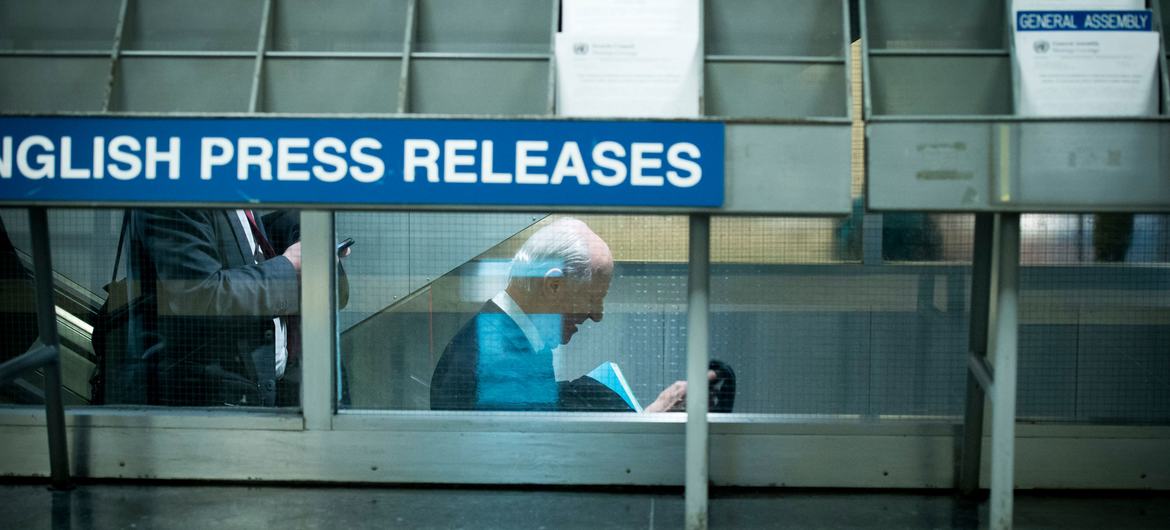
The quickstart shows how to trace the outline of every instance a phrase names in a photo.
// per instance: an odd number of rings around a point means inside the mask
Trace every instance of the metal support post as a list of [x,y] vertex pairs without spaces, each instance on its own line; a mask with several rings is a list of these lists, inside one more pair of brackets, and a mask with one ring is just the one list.
[[408,0],[406,15],[406,24],[404,36],[400,75],[397,96],[397,112],[401,114],[409,112],[410,103],[409,95],[410,89],[411,64],[417,21],[418,0]]
[[1017,370],[1018,321],[1019,219],[1019,213],[998,214],[996,263],[997,267],[995,333],[993,338],[994,380],[992,400],[990,529],[995,530],[1012,528],[1014,464]]
[[59,490],[70,489],[70,476],[61,383],[59,344],[57,330],[53,275],[46,208],[33,206],[29,211],[35,277],[39,335],[42,345],[53,350],[53,359],[43,365],[45,401],[52,487]]
[[708,513],[708,481],[709,447],[707,415],[708,410],[709,316],[709,249],[710,217],[705,214],[690,215],[689,224],[688,331],[687,354],[687,396],[685,510],[686,529],[691,530],[707,529]]
[[[982,361],[987,356],[991,293],[991,278],[994,236],[994,214],[982,213],[976,215],[975,226],[970,303],[969,354],[972,360]],[[969,368],[967,378],[966,407],[964,419],[960,467],[958,476],[960,493],[965,496],[973,495],[979,488],[984,422],[984,409],[986,393],[975,371]]]
[[334,245],[333,213],[326,211],[301,211],[300,216],[302,249],[301,300],[302,316],[301,320],[302,352],[302,406],[306,430],[331,430],[336,401],[334,358],[336,340],[334,292],[336,264]]

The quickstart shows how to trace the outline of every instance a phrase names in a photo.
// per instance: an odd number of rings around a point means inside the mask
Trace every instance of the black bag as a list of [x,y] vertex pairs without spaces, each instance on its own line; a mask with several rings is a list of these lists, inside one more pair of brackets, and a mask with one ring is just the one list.
[[94,321],[91,342],[97,361],[97,368],[91,380],[92,404],[151,404],[157,394],[153,391],[154,365],[163,346],[158,334],[148,329],[146,316],[156,312],[156,301],[154,295],[144,296],[130,274],[121,279],[116,279],[130,225],[131,212],[124,214],[111,281],[105,287],[107,296]]

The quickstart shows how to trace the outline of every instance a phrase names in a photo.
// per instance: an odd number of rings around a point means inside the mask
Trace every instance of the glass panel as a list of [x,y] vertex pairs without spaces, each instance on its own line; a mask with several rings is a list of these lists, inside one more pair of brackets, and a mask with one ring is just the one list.
[[[243,210],[167,209],[136,209],[126,218],[127,242],[120,250],[116,244],[124,216],[106,216],[101,235],[81,244],[60,243],[72,253],[96,249],[85,256],[103,279],[97,283],[108,282],[117,258],[117,281],[102,290],[110,292],[106,308],[119,309],[105,326],[95,326],[93,343],[102,367],[96,399],[105,404],[148,404],[178,406],[298,406],[300,393],[299,216],[296,211],[254,212],[250,219]],[[73,220],[79,233],[89,228],[83,220]]]
[[41,50],[111,50],[114,44],[114,34],[119,14],[121,0],[96,0],[81,2],[73,0],[0,0],[0,49]]
[[[1170,263],[1170,215],[1133,215],[1131,235],[1124,255],[1127,262],[1134,263]],[[1103,238],[1108,240],[1113,238]]]
[[1168,250],[1170,243],[1170,215],[1139,215],[1124,213],[1101,213],[1073,215],[1022,215],[1021,220],[1021,261],[1026,264],[1045,265],[1065,265],[1103,263],[1164,264],[1170,261]]
[[[336,238],[354,237],[358,242],[345,262],[353,306],[342,310],[341,355],[343,387],[342,406],[363,409],[421,410],[436,409],[519,410],[523,411],[630,410],[617,392],[596,388],[601,380],[622,388],[616,381],[593,371],[614,362],[640,406],[651,407],[665,387],[685,376],[686,220],[680,217],[640,216],[580,216],[589,232],[571,220],[539,214],[410,214],[338,213]],[[590,254],[598,265],[610,254],[614,263],[610,282],[600,264],[591,280],[574,280]]]
[[915,262],[938,261],[943,259],[942,246],[943,237],[941,229],[933,216],[925,213],[909,212],[890,212],[882,215],[882,259],[886,261],[902,261]]
[[[5,301],[0,306],[0,364],[39,346],[37,325],[35,281],[30,250],[31,245],[28,224],[28,211],[24,209],[0,209],[0,300]],[[25,370],[9,383],[0,384],[0,403],[11,404],[40,404],[44,402],[43,379],[39,370]]]
[[375,52],[402,51],[406,21],[406,0],[343,0],[324,1],[318,0],[279,0],[274,3],[271,49],[282,51],[358,51]]
[[124,50],[159,50],[256,51],[258,44],[263,1],[259,0],[203,0],[196,2],[181,0],[142,0],[131,2],[124,32]]
[[708,62],[706,68],[705,88],[706,114],[718,116],[784,118],[799,118],[811,116],[846,116],[846,90],[844,65],[805,64],[734,63]]
[[262,101],[265,112],[309,112],[318,113],[395,112],[397,108],[399,80],[401,72],[401,60],[370,59],[283,59],[269,58],[265,63]]
[[840,222],[832,219],[771,217],[716,217],[712,219],[711,258],[713,263],[758,264],[802,264],[829,263],[846,260],[857,260],[844,251],[843,232]]
[[[824,258],[830,252],[809,255],[810,244],[798,235],[808,220],[717,218],[713,224],[711,296],[713,356],[729,362],[739,374],[736,412],[814,415],[911,416],[958,416],[962,409],[969,320],[970,246],[973,215],[881,214],[880,240],[872,231],[864,235],[863,245],[883,244],[883,257],[917,263],[838,264]],[[1170,424],[1170,380],[1158,374],[1170,373],[1166,350],[1170,342],[1170,275],[1164,265],[1170,241],[1167,216],[1143,215],[1133,219],[1133,245],[1125,253],[1126,260],[1142,265],[1070,265],[1054,261],[1093,256],[1077,242],[1091,240],[1089,216],[1028,215],[1022,220],[1024,268],[1021,275],[1020,318],[1020,415],[1041,421]],[[820,242],[819,247],[838,247],[839,234]],[[927,226],[937,237],[929,241],[920,236]]]
[[548,113],[548,61],[510,60],[427,60],[415,58],[412,62],[410,94],[411,102],[409,110],[415,113],[466,114],[540,115]]
[[1004,2],[972,2],[965,0],[868,0],[866,4],[868,23],[868,36],[870,49],[1006,49],[1005,29],[1008,19],[1004,11]]
[[1032,265],[1070,265],[1092,260],[1088,258],[1091,246],[1091,235],[1081,215],[1022,215],[1020,220],[1021,232],[1021,263]]
[[1094,266],[1037,266],[1024,269],[1020,298],[1021,331],[1020,344],[1020,416],[1051,421],[1162,424],[1170,423],[1170,359],[1166,354],[1170,339],[1170,309],[1165,305],[1170,296],[1170,274],[1165,266],[1156,267],[1111,264]]
[[[57,316],[66,404],[213,406],[298,406],[300,350],[298,259],[284,258],[280,254],[299,255],[289,247],[299,248],[299,217],[295,211],[254,212],[257,226],[253,232],[245,214],[236,210],[167,209],[137,209],[127,216],[122,210],[56,209],[48,211]],[[32,260],[26,210],[0,210],[0,225],[9,237],[0,237],[5,307],[0,310],[2,360],[24,351],[37,337],[31,299]],[[41,375],[31,372],[0,388],[0,402],[33,403],[43,400]],[[121,247],[118,242],[125,222],[126,239]]]
[[777,2],[773,0],[720,0],[705,2],[706,16],[704,23],[706,34],[706,50],[708,54],[733,55],[826,56],[843,57],[843,30],[844,18],[841,11],[841,2],[832,0],[811,2]]
[[126,57],[121,60],[120,74],[111,103],[112,110],[152,111],[163,112],[195,111],[216,112],[242,112],[248,110],[255,59],[215,59]]
[[940,269],[935,273],[840,262],[840,257],[857,260],[863,252],[860,243],[870,244],[856,215],[844,221],[777,218],[716,218],[713,223],[711,296],[713,356],[729,362],[738,374],[735,412],[814,415],[955,414],[961,406],[965,359],[966,271],[962,268]]
[[1170,260],[1170,215],[1092,214],[1088,215],[1021,215],[1021,260],[1026,266],[1021,293],[1020,415],[1050,421],[1170,423],[1170,380],[1160,374],[1170,373],[1165,352],[1170,339],[1170,312],[1164,303],[1170,296],[1170,277],[1165,266]]
[[420,0],[415,52],[453,52],[457,53],[490,52],[549,53],[552,17],[551,12],[552,3],[546,0],[515,0],[484,2],[467,2],[463,0]]
[[5,79],[0,85],[0,109],[7,111],[46,112],[81,111],[101,111],[105,102],[107,82],[111,60],[107,57],[90,58],[32,57],[0,57],[0,78]]

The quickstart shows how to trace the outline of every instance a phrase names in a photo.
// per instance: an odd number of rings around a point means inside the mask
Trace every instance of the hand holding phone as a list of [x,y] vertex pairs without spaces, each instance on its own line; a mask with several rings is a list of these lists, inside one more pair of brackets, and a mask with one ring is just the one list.
[[352,246],[356,241],[352,238],[346,238],[338,243],[336,247],[336,254],[339,258],[344,256],[347,249]]

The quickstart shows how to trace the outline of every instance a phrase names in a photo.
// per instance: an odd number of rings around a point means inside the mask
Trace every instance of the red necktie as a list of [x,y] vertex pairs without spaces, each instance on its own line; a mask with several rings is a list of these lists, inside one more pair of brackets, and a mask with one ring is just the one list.
[[271,244],[263,234],[258,225],[251,210],[244,210],[246,216],[249,222],[253,236],[258,246],[266,259],[271,259],[277,255]]

